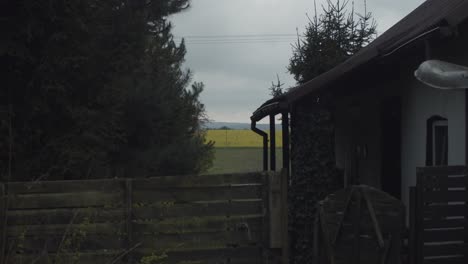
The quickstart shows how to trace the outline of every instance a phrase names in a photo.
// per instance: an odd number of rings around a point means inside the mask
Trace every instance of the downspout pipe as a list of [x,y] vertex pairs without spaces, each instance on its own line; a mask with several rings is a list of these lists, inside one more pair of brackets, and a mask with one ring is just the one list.
[[256,127],[256,121],[252,120],[251,123],[251,130],[262,137],[263,139],[263,171],[268,171],[268,134],[265,132],[261,130]]
[[269,116],[270,122],[270,169],[271,171],[275,171],[276,169],[276,131],[275,116],[276,115],[272,114]]
[[290,165],[290,154],[289,150],[290,146],[289,139],[289,113],[285,110],[282,114],[282,138],[283,148],[282,147],[283,154],[283,168],[287,173],[287,175],[289,175]]

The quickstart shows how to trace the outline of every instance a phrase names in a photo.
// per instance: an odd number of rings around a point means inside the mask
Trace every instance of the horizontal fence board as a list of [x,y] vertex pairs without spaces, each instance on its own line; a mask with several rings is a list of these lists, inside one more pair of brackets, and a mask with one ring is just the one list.
[[79,192],[99,191],[102,192],[112,192],[124,188],[125,179],[98,179],[96,180],[72,180],[50,181],[24,182],[16,182],[8,183],[8,192],[11,194],[22,194],[45,193],[56,193]]
[[189,176],[173,176],[157,177],[142,179],[134,179],[133,185],[136,190],[149,190],[164,189],[169,187],[176,188],[185,188],[209,186],[220,185],[228,185],[260,183],[263,183],[264,176],[260,173],[244,173],[240,174],[231,174],[211,175]]
[[417,168],[417,174],[421,173],[425,175],[424,176],[437,176],[458,175],[466,175],[467,170],[465,165],[461,165],[459,166],[433,166],[427,167]]
[[142,219],[158,219],[172,217],[185,217],[198,216],[202,217],[211,216],[226,216],[263,214],[263,201],[259,200],[255,201],[234,201],[230,203],[228,202],[215,202],[175,204],[167,204],[163,203],[150,206],[134,207],[133,212],[133,218],[137,220]]
[[224,247],[233,246],[237,247],[242,246],[259,245],[261,241],[261,232],[258,230],[251,230],[247,231],[227,231],[211,232],[197,233],[167,234],[145,235],[136,235],[131,239],[136,243],[142,243],[141,248],[151,248],[165,250],[171,250],[175,249],[180,250],[200,250],[208,248]]
[[[167,257],[164,261],[164,263],[177,263],[181,264],[181,262],[192,263],[222,264],[229,263],[250,263],[245,260],[252,260],[251,264],[260,263],[261,249],[258,247],[249,247],[229,248],[225,248],[216,248],[201,250],[191,250],[185,251],[179,250],[169,251],[166,253]],[[148,249],[140,248],[135,251],[138,256],[148,256],[153,254],[153,249]],[[229,258],[231,261],[227,262]]]
[[465,201],[468,194],[468,192],[464,190],[458,190],[456,191],[430,191],[424,192],[423,198],[425,202],[456,202],[461,202]]
[[35,253],[46,251],[50,253],[63,252],[78,252],[100,250],[119,250],[125,247],[125,238],[117,235],[96,236],[92,234],[76,233],[73,232],[66,235],[58,236],[59,235],[52,236],[48,235],[36,236],[31,236],[9,237],[7,242],[10,247],[16,251],[20,250],[25,253]]
[[451,228],[464,227],[466,223],[466,220],[462,218],[458,219],[434,219],[424,220],[423,223],[424,229],[437,228]]
[[438,230],[424,230],[423,235],[424,242],[437,242],[456,241],[463,241],[464,239],[464,230],[462,229],[442,229]]
[[64,193],[42,194],[35,194],[15,195],[9,197],[9,209],[33,209],[56,208],[70,208],[79,207],[84,208],[89,207],[108,206],[108,207],[117,205],[123,203],[123,193],[114,192],[116,193],[88,192],[81,192],[79,193]]
[[459,255],[465,253],[467,246],[468,245],[461,243],[457,244],[448,244],[428,245],[424,245],[423,251],[425,256],[429,257],[434,256]]
[[65,209],[48,209],[26,210],[9,210],[7,213],[7,222],[16,225],[33,225],[56,224],[68,224],[73,221],[75,223],[81,223],[85,221],[89,221],[94,223],[113,222],[119,222],[123,220],[126,214],[125,210],[120,208],[69,208]]
[[116,235],[123,233],[124,229],[124,223],[93,223],[89,224],[81,223],[79,224],[72,224],[50,225],[36,225],[14,226],[9,226],[7,231],[7,235],[11,237],[26,236],[47,236],[45,235],[55,236],[62,235],[66,233],[81,232],[85,232],[86,234],[105,235]]
[[466,264],[466,261],[464,257],[462,256],[458,256],[454,257],[447,257],[428,259],[424,259],[423,262],[425,264]]
[[[48,254],[37,255],[35,254],[11,254],[8,258],[8,263],[21,264],[48,264],[56,262],[57,263],[75,263],[86,264],[107,263],[111,263],[112,261],[121,251],[109,251],[107,252],[86,252],[74,253]],[[119,264],[124,262],[115,262]]]
[[133,223],[132,227],[135,234],[140,234],[144,233],[151,234],[175,234],[197,232],[212,232],[223,231],[231,229],[242,229],[246,226],[251,230],[260,230],[262,226],[263,215],[253,215],[251,216],[240,216],[227,218],[225,217],[198,217],[176,218],[170,218],[160,221],[140,221]]
[[262,192],[263,186],[261,185],[255,184],[253,185],[228,187],[230,186],[203,187],[184,189],[166,189],[158,191],[142,190],[134,189],[133,198],[134,203],[151,203],[165,201],[183,202],[204,201],[229,200],[234,199],[258,199],[262,197]]
[[463,216],[468,215],[468,205],[463,204],[451,205],[447,204],[441,205],[442,204],[439,204],[435,205],[428,205],[424,206],[424,216],[427,217],[432,217],[439,218],[446,217]]
[[446,187],[449,188],[460,188],[467,187],[468,179],[468,177],[466,176],[458,176],[454,177],[447,177],[446,180]]

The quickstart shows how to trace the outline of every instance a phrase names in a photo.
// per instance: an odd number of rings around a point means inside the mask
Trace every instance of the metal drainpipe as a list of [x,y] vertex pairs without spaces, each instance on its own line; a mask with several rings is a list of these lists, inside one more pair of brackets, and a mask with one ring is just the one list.
[[276,169],[276,140],[275,131],[276,130],[275,123],[275,116],[276,115],[272,114],[270,116],[270,167],[271,171],[275,171]]
[[263,137],[263,171],[267,171],[268,169],[268,134],[265,132],[261,130],[256,127],[256,121],[251,120],[251,130],[257,134]]
[[287,175],[289,175],[290,161],[289,154],[290,156],[289,147],[289,113],[285,111],[285,112],[282,113],[282,139],[283,147],[282,151],[283,155],[283,169],[287,171]]

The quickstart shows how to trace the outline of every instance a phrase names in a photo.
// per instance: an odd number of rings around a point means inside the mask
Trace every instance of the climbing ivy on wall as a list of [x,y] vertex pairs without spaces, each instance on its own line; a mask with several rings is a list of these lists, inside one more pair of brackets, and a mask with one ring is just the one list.
[[294,105],[294,109],[292,113],[291,134],[291,146],[292,164],[291,184],[289,194],[289,223],[290,249],[290,263],[297,264],[312,263],[313,253],[313,232],[316,204],[330,193],[340,188],[343,182],[341,173],[336,167],[334,148],[334,129],[332,95],[328,94],[320,96],[312,96],[302,99],[299,103]]

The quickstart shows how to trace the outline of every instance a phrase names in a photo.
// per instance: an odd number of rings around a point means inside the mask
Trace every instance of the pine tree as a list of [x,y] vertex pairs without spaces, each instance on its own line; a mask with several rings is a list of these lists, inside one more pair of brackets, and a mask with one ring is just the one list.
[[304,34],[303,38],[298,38],[298,42],[293,45],[293,54],[288,68],[289,72],[293,75],[298,84],[302,84],[331,69],[347,59],[369,43],[376,37],[376,24],[372,17],[372,15],[365,7],[364,15],[356,14],[354,10],[354,2],[352,2],[352,7],[349,13],[347,11],[348,5],[348,1],[338,0],[334,3],[328,0],[326,7],[322,7],[324,13],[318,16],[316,7],[314,17],[309,19],[309,23]]

